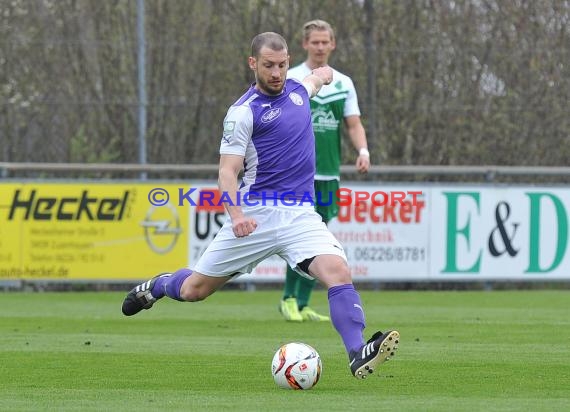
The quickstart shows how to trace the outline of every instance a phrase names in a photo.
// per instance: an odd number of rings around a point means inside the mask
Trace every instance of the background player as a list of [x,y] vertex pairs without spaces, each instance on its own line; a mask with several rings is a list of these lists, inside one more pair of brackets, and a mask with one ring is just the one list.
[[[335,195],[339,187],[341,155],[342,119],[353,146],[358,152],[356,163],[357,170],[362,173],[368,172],[370,164],[365,130],[361,122],[356,91],[351,78],[333,69],[333,83],[322,87],[316,96],[311,99],[311,107],[316,146],[316,160],[315,193],[322,193],[320,197],[326,205],[316,205],[316,209],[325,224],[338,215],[338,206],[335,201],[329,202],[328,199],[336,199]],[[301,64],[289,70],[286,77],[302,80],[314,69],[328,65],[329,58],[336,45],[334,32],[330,24],[322,20],[312,20],[303,25],[303,47],[307,53],[306,60]],[[309,306],[310,297],[316,281],[302,276],[288,266],[287,267],[283,296],[279,309],[284,318],[289,321],[330,321],[329,317],[319,314]]]

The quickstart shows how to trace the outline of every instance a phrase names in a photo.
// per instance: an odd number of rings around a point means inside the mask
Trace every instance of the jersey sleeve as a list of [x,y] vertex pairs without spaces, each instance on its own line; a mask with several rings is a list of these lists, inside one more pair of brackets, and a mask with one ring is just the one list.
[[228,111],[223,124],[223,133],[220,146],[220,154],[224,155],[228,154],[233,155],[245,156],[247,147],[251,139],[253,128],[253,115],[249,107],[245,106],[232,106]]
[[309,97],[310,98],[313,91],[313,90],[312,86],[300,80],[295,77],[288,77],[288,79],[293,81],[301,85],[306,90],[307,94]]
[[346,86],[348,93],[345,103],[343,116],[345,117],[352,116],[357,115],[355,116],[360,116],[361,114],[358,103],[357,93],[353,83],[351,79],[347,77],[346,80]]
[[302,84],[310,97],[313,92],[313,87],[303,82],[303,80],[312,72],[303,64],[300,65],[288,70],[287,75],[287,79],[291,79],[296,81]]

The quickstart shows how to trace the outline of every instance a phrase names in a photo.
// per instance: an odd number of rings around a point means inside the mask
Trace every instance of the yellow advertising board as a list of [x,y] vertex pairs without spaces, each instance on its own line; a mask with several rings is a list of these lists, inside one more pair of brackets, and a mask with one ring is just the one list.
[[102,279],[146,279],[160,272],[178,269],[188,264],[188,209],[168,202],[161,206],[153,206],[158,198],[154,190],[159,187],[166,193],[175,193],[181,185],[154,183],[49,183],[20,182],[0,184],[0,279],[57,279],[61,280]]

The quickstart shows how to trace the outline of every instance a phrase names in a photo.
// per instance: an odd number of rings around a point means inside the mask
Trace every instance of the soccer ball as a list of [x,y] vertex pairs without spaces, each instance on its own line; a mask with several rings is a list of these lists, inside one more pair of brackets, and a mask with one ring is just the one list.
[[313,347],[303,343],[295,342],[282,345],[274,355],[272,363],[272,374],[275,382],[280,388],[287,389],[303,390],[310,389],[316,385],[322,373],[322,363],[319,355]]

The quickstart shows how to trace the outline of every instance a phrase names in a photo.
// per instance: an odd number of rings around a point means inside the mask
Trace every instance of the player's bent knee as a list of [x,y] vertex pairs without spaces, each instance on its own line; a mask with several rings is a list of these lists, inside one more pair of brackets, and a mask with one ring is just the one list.
[[191,302],[195,302],[203,300],[207,297],[200,293],[199,294],[199,290],[195,288],[185,287],[183,286],[180,291],[180,295],[183,300],[186,301]]
[[336,265],[335,265],[333,270],[331,271],[335,278],[341,279],[344,280],[350,280],[351,278],[351,273],[349,268],[347,264],[343,261],[343,262]]
[[351,272],[347,264],[343,260],[343,262],[335,266],[328,277],[332,283],[337,284],[347,284],[352,282]]
[[345,270],[341,270],[334,278],[335,281],[343,284],[347,284],[352,282],[352,279],[350,271],[347,266]]
[[332,256],[320,256],[315,259],[309,267],[311,274],[317,278],[328,287],[343,284],[347,284],[352,282],[350,270],[345,260],[337,256]]

